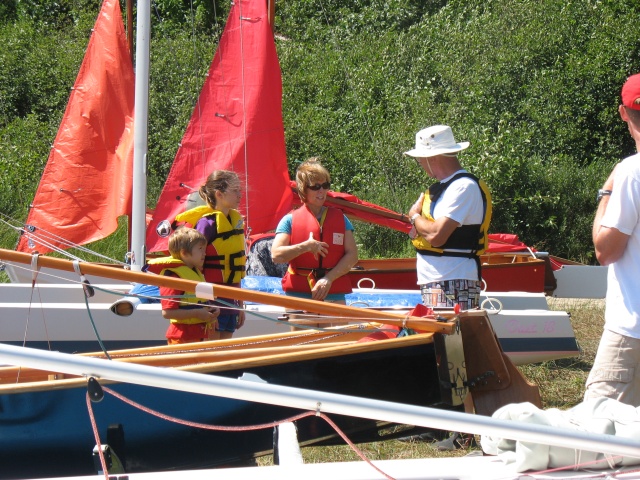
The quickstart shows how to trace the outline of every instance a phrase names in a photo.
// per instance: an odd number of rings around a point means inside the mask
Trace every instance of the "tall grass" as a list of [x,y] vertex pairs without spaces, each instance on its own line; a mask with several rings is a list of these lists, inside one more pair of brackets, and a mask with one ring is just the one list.
[[[585,381],[592,366],[604,323],[604,300],[580,300],[548,299],[550,309],[570,312],[572,325],[577,339],[581,348],[581,352],[578,357],[522,366],[518,367],[526,378],[539,386],[543,409],[551,408],[568,409],[581,402],[584,391]],[[357,445],[369,460],[375,460],[447,457],[468,455],[471,450],[478,450],[477,446],[451,451],[439,451],[434,444],[423,442],[402,442],[394,440]],[[307,447],[302,449],[303,458],[305,463],[356,461],[360,459],[350,446],[345,445],[328,447]],[[271,456],[258,459],[260,465],[269,465],[273,463]]]
[[599,300],[554,299],[549,301],[551,308],[557,310],[563,310],[571,313],[571,322],[582,352],[578,357],[551,361],[540,364],[521,366],[520,370],[531,381],[539,386],[544,408],[569,408],[581,402],[587,377],[593,363],[604,323],[604,300]]

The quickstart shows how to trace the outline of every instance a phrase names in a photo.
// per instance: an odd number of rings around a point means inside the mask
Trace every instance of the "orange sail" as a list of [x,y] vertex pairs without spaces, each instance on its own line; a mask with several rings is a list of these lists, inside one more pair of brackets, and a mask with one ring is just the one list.
[[275,228],[279,219],[291,209],[292,195],[289,185],[282,115],[282,79],[272,31],[267,18],[267,1],[239,0],[232,5],[225,28],[206,80],[160,197],[152,220],[147,230],[146,243],[149,252],[166,250],[166,239],[157,234],[156,227],[165,220],[172,221],[177,214],[196,205],[191,201],[208,175],[216,169],[232,170],[238,173],[245,188],[240,208],[250,232],[259,233]]
[[117,216],[130,213],[131,207],[133,144],[134,75],[118,0],[104,0],[65,112],[27,218],[25,230],[17,246],[18,251],[46,253],[58,248],[65,249],[77,244],[85,244],[105,237],[117,230]]

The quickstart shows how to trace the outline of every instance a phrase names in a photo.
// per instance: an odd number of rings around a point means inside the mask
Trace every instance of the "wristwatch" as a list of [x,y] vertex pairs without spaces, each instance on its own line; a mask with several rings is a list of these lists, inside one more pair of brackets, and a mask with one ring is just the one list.
[[599,189],[598,192],[597,196],[597,200],[598,202],[601,200],[603,196],[611,195],[612,191],[611,190]]
[[420,213],[416,213],[410,217],[410,221],[411,225],[415,225],[415,219],[422,215]]

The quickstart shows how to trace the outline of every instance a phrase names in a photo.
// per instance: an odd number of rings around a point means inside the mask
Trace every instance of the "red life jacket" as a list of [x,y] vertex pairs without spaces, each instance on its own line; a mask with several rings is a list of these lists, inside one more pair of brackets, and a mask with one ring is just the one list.
[[[326,209],[320,224],[313,213],[304,205],[298,209],[292,212],[292,222],[290,240],[292,246],[308,240],[311,232],[315,240],[326,242],[329,246],[327,256],[315,259],[313,254],[307,252],[290,261],[288,270],[282,280],[283,291],[310,293],[316,281],[323,277],[325,273],[336,265],[344,255],[345,225],[344,215],[341,210],[330,207]],[[347,274],[334,280],[328,294],[352,293],[352,286]]]

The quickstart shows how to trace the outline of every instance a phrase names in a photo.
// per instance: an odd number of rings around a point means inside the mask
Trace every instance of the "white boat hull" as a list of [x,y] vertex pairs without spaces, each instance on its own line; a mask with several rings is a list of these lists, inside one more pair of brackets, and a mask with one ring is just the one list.
[[[106,349],[111,350],[164,344],[167,321],[162,317],[160,304],[140,304],[129,317],[118,316],[110,310],[111,304],[127,292],[131,286],[126,284],[94,285],[95,294],[86,305],[81,285],[75,284],[38,284],[35,289],[29,284],[0,284],[0,341],[15,345],[23,345],[63,352],[83,352],[101,350],[91,319]],[[543,294],[488,292],[485,297],[495,299],[485,303],[493,327],[505,351],[516,365],[520,365],[576,356],[579,352],[569,314],[561,311],[549,311]],[[287,331],[291,326],[279,320],[285,313],[285,308],[256,304],[248,304],[245,325],[235,333],[236,338]],[[411,291],[357,289],[351,297],[354,306],[395,306],[402,311],[412,308],[420,300],[419,292]],[[366,319],[366,308],[362,317]]]
[[[595,473],[582,471],[563,471],[538,474],[533,472],[517,473],[512,465],[508,465],[495,456],[468,456],[453,458],[428,458],[374,461],[375,466],[396,480],[440,480],[444,479],[469,480],[492,480],[593,479]],[[213,478],[217,480],[290,480],[297,479],[368,480],[385,478],[369,464],[362,462],[341,462],[302,464],[283,464],[274,466],[254,467],[226,468],[211,470],[197,470],[166,472],[137,473],[125,475],[130,480],[206,480]],[[636,466],[615,470],[615,478],[629,480],[639,480],[640,476]],[[95,480],[99,476],[90,476],[58,477],[49,480]]]

